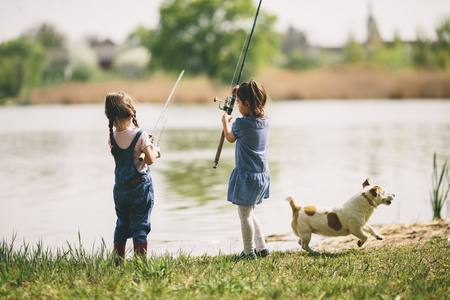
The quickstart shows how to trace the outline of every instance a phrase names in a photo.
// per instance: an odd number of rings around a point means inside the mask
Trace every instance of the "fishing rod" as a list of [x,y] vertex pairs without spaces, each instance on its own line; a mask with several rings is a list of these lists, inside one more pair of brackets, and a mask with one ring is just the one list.
[[[167,121],[166,114],[166,113],[168,109],[169,103],[174,93],[176,88],[184,73],[184,70],[182,70],[175,84],[172,89],[171,93],[170,93],[161,113],[158,119],[152,132],[154,137],[155,136],[156,136],[156,140],[152,138],[152,144],[156,147],[158,147],[162,134],[165,128],[165,125]],[[142,153],[139,157],[139,161],[143,161],[145,158],[145,153]],[[161,157],[160,153],[159,148],[156,149],[158,149],[157,154],[157,158]]]
[[[252,29],[248,40],[246,49],[244,57],[241,66],[237,81],[235,86],[239,85],[241,77],[244,67],[251,41],[255,27],[260,8],[262,0],[260,0],[256,13],[254,20]],[[219,109],[224,110],[228,115],[232,114],[236,99],[236,95],[234,95],[225,97],[224,103],[222,107],[220,105],[222,100],[217,99],[217,97],[214,98],[214,102],[219,102]],[[225,137],[223,129],[220,140],[214,161],[213,168],[216,170],[223,146]]]

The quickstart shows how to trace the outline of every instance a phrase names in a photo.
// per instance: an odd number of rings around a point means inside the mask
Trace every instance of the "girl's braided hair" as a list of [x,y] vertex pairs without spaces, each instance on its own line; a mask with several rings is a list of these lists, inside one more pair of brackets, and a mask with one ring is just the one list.
[[[136,111],[134,107],[132,98],[127,94],[123,92],[111,92],[106,95],[105,100],[105,114],[109,121],[109,134],[112,145],[113,143],[113,130],[114,122],[119,122],[132,116],[132,121],[135,127],[139,127],[136,116]],[[114,145],[111,149],[111,153],[115,158],[116,150]]]
[[267,94],[265,88],[259,83],[252,79],[248,82],[244,82],[238,87],[237,95],[241,101],[245,102],[246,101],[249,103],[251,111],[256,118],[262,118],[264,115],[264,107],[266,103],[267,99]]

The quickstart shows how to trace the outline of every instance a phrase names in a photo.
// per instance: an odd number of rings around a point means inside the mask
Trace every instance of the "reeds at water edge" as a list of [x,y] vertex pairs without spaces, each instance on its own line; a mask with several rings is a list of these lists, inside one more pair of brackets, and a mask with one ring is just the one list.
[[430,200],[432,205],[433,213],[433,220],[442,220],[441,212],[443,207],[447,201],[450,190],[450,185],[449,170],[446,159],[440,171],[437,164],[437,156],[434,152],[433,159],[432,187],[432,189],[430,192]]

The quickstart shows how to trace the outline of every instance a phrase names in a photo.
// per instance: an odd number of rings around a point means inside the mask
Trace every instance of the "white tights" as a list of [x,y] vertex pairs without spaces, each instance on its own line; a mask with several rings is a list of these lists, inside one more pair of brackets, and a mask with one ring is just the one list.
[[262,227],[258,219],[254,213],[255,207],[250,207],[238,206],[238,212],[241,223],[241,228],[243,240],[244,248],[244,253],[247,254],[252,253],[256,244],[256,250],[260,251],[266,248],[266,246],[263,232]]

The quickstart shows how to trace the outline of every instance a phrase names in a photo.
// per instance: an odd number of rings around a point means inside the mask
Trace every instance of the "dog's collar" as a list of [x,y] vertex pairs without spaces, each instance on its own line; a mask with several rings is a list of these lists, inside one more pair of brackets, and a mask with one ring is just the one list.
[[362,193],[362,195],[369,203],[369,204],[375,208],[377,208],[377,207],[373,200],[368,197],[365,193]]

